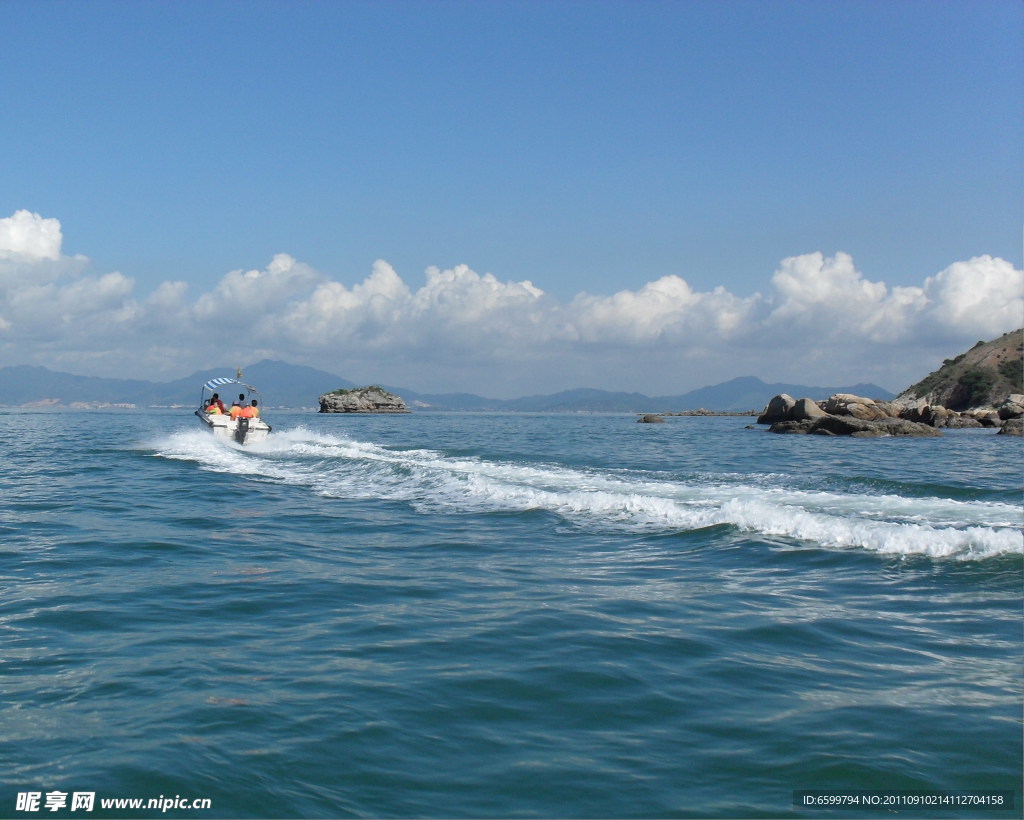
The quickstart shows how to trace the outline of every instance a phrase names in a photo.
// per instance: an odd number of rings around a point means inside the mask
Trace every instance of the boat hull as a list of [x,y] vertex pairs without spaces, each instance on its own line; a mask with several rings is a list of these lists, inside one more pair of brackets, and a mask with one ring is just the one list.
[[232,419],[228,414],[211,414],[199,409],[195,414],[214,437],[232,441],[242,445],[248,445],[265,441],[269,434],[271,429],[261,418],[240,418]]

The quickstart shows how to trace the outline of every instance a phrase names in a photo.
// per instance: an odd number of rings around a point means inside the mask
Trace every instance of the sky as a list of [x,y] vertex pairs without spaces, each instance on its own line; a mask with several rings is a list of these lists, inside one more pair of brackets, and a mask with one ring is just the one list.
[[0,365],[31,364],[79,374],[164,380],[270,358],[317,367],[354,381],[508,398],[583,386],[667,396],[744,375],[817,386],[872,382],[897,392],[975,342],[1024,325],[1024,5],[1016,0],[628,0],[284,0],[258,3],[223,0],[4,0],[0,73]]

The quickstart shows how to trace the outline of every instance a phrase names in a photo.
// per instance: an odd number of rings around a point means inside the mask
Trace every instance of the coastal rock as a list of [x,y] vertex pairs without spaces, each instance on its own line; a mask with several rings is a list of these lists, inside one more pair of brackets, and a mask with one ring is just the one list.
[[319,396],[320,413],[410,413],[403,399],[376,386],[370,386],[345,390],[339,390]]
[[871,399],[850,394],[834,394],[825,401],[824,409],[828,414],[840,416],[848,416],[863,420],[877,420],[889,417],[888,413],[880,407]]
[[1024,418],[1007,419],[998,432],[998,434],[1014,436],[1024,436]]
[[998,408],[998,417],[1003,420],[1014,419],[1024,417],[1024,395],[1020,394],[1010,394]]
[[661,415],[657,414],[644,414],[638,419],[638,423],[664,423],[664,419]]
[[820,418],[801,421],[789,421],[777,422],[768,429],[772,433],[794,433],[833,436],[871,437],[890,436],[904,436],[933,437],[942,435],[940,431],[930,426],[901,419],[886,418],[875,420],[864,420],[849,416],[826,415]]
[[787,394],[783,393],[775,396],[769,401],[763,412],[757,419],[757,423],[762,424],[772,424],[777,422],[786,421],[791,419],[791,412],[796,403],[794,399]]
[[950,412],[949,416],[944,420],[942,424],[935,424],[936,428],[940,426],[949,429],[969,429],[980,428],[984,426],[978,419],[971,415],[954,413]]
[[823,417],[827,414],[817,403],[810,399],[806,398],[798,399],[790,412],[790,419],[795,421],[810,420]]
[[1001,426],[1002,422],[997,411],[993,410],[978,410],[973,412],[969,415],[979,422],[980,426],[988,428],[997,428]]

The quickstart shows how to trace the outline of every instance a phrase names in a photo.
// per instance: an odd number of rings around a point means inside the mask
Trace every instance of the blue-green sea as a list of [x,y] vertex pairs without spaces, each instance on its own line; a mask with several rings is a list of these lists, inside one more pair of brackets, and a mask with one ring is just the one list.
[[[342,416],[270,411],[274,432],[265,444],[245,448],[212,439],[187,410],[53,412],[0,410],[0,817],[453,818],[1021,817],[1024,556],[1021,440],[982,431],[950,431],[938,439],[854,439],[771,435],[744,418],[671,418],[664,424],[637,424],[634,416],[420,413],[401,416]],[[1003,795],[1001,803],[802,805],[795,795],[804,794]],[[170,809],[103,808],[101,799],[175,800]]]

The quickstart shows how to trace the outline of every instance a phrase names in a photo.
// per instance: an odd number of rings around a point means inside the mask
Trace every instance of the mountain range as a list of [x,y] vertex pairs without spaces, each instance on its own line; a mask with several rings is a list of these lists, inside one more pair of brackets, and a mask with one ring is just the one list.
[[[751,375],[677,395],[657,396],[583,388],[507,400],[493,399],[467,393],[425,394],[397,386],[379,385],[385,389],[402,397],[413,410],[448,410],[546,412],[670,412],[700,409],[723,412],[741,412],[762,409],[774,395],[781,393],[821,400],[839,392],[891,400],[895,395],[875,384],[823,387],[778,383],[768,384]],[[199,402],[202,384],[215,376],[234,376],[234,368],[200,371],[179,380],[161,382],[78,376],[35,366],[12,366],[0,368],[0,406],[96,404],[132,404],[138,406],[191,406]],[[243,380],[260,388],[265,407],[317,408],[319,395],[340,388],[354,388],[357,384],[329,372],[273,360],[264,360],[245,368]]]

